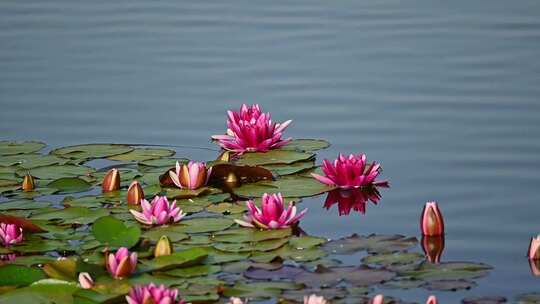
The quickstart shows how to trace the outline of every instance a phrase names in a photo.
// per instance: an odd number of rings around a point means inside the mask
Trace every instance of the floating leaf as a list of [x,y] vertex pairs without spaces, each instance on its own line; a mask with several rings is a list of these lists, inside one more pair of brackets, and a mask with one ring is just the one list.
[[407,237],[400,235],[378,235],[372,234],[368,236],[362,236],[355,234],[348,237],[328,242],[323,247],[324,250],[332,254],[351,254],[359,251],[366,250],[370,253],[386,253],[390,252],[403,251],[413,247],[418,243],[417,239],[413,237]]
[[108,157],[121,154],[124,154],[134,150],[133,148],[125,145],[111,144],[86,144],[84,145],[79,145],[60,148],[52,150],[50,154],[56,155],[65,158],[80,160],[84,160],[102,158]]
[[237,229],[231,229],[216,233],[213,237],[213,240],[217,242],[230,243],[257,242],[274,239],[281,239],[286,238],[290,236],[292,232],[291,228],[277,229],[270,230],[266,230],[243,228]]
[[424,263],[417,269],[400,273],[401,276],[406,276],[421,280],[428,281],[455,280],[462,280],[478,278],[485,276],[492,267],[488,265],[480,263],[460,262],[447,262],[439,264]]
[[180,267],[185,267],[194,265],[199,263],[205,259],[208,254],[206,250],[199,248],[192,248],[180,252],[176,252],[170,255],[164,256],[158,256],[151,260],[141,262],[151,270],[163,270]]
[[74,259],[62,259],[60,260],[56,260],[47,264],[43,266],[43,270],[48,276],[52,278],[57,279],[68,281],[73,281],[77,280],[77,261]]
[[288,175],[297,173],[305,171],[313,168],[316,166],[314,161],[301,161],[303,162],[298,162],[291,164],[282,164],[268,165],[264,165],[263,167],[277,175],[280,176]]
[[[506,301],[508,300],[504,297],[498,296],[483,296],[479,297],[467,297],[462,300],[462,304],[500,304],[508,302]],[[540,297],[538,299],[540,302]]]
[[369,286],[387,281],[395,277],[395,273],[390,271],[371,268],[363,266],[355,267],[349,266],[351,267],[336,267],[332,268],[318,267],[315,272],[303,272],[295,277],[295,282],[303,283],[308,286],[313,287],[335,286],[344,280],[355,286]]
[[62,221],[60,222],[68,223],[89,224],[101,217],[109,215],[109,212],[105,209],[101,209],[91,210],[87,208],[81,207],[72,207],[68,208],[52,211],[45,212],[33,215],[31,219],[36,219],[51,220],[56,219]]
[[5,285],[14,285],[21,286],[28,285],[39,280],[46,278],[45,274],[40,269],[23,266],[15,265],[9,265],[0,266],[0,286]]
[[282,290],[291,290],[303,288],[301,284],[289,282],[258,282],[254,283],[239,283],[231,288],[227,288],[222,295],[229,297],[256,298],[256,299],[265,298],[277,297],[281,294]]
[[0,166],[17,166],[24,169],[31,169],[36,167],[52,165],[57,164],[64,164],[68,160],[57,157],[53,155],[31,154],[19,154],[17,155],[3,156],[0,159]]
[[105,216],[96,220],[92,226],[92,233],[97,240],[102,243],[110,246],[119,247],[133,247],[139,240],[141,233],[140,229],[138,225],[131,226],[127,226],[121,221],[111,216]]
[[422,254],[417,253],[401,252],[391,253],[374,255],[370,255],[362,259],[362,262],[366,264],[375,264],[387,267],[393,265],[402,265],[416,263],[423,261],[426,257]]
[[312,178],[295,176],[291,177],[287,176],[275,181],[262,181],[250,184],[245,184],[238,188],[233,189],[235,194],[244,197],[261,197],[265,193],[276,193],[280,192],[285,197],[307,197],[317,195],[332,190],[333,187],[326,186]]
[[139,165],[148,167],[169,168],[175,167],[175,165],[177,161],[182,164],[182,163],[186,163],[190,160],[183,158],[178,159],[174,158],[160,158],[162,159],[157,159],[147,160],[139,162]]
[[111,156],[107,158],[111,160],[124,161],[143,161],[155,159],[158,159],[162,157],[169,157],[175,154],[174,150],[165,149],[161,148],[137,148],[127,153]]
[[250,267],[244,272],[244,276],[249,279],[266,280],[276,281],[285,280],[291,280],[298,275],[305,272],[303,269],[291,266],[284,266],[276,270],[272,270],[264,269],[260,268]]
[[183,268],[179,268],[165,272],[165,274],[172,276],[186,278],[204,276],[215,273],[221,271],[221,267],[216,265],[199,265],[195,266]]
[[172,225],[170,226],[166,226],[156,227],[147,231],[143,233],[142,237],[149,239],[153,242],[157,242],[161,236],[165,235],[169,238],[171,242],[176,242],[190,238],[186,233],[179,231],[184,229],[180,226],[176,225]]
[[253,166],[267,165],[272,164],[291,164],[295,162],[309,160],[314,158],[315,154],[311,153],[301,152],[289,150],[283,150],[277,149],[262,153],[246,153],[239,157],[236,161],[237,164]]
[[301,236],[299,237],[294,237],[289,240],[289,244],[294,248],[299,249],[304,249],[314,247],[322,244],[326,242],[327,240],[323,238],[310,236]]
[[4,156],[6,155],[10,155],[30,153],[36,152],[40,150],[45,147],[45,144],[40,142],[26,141],[28,142],[0,141],[0,155]]
[[75,283],[52,279],[43,279],[27,287],[15,290],[0,296],[0,303],[7,304],[35,303],[44,304],[69,304],[73,303],[73,299],[72,295],[78,288]]
[[212,232],[224,230],[228,228],[234,224],[233,220],[227,218],[205,217],[201,217],[182,221],[180,222],[178,230],[179,232],[190,233],[199,233]]
[[[205,209],[209,212],[225,214],[237,214],[242,213],[247,210],[244,204],[234,203],[221,203],[217,204],[212,204]],[[0,204],[0,208],[1,210],[1,206]]]
[[[52,180],[67,177],[74,177],[87,176],[92,174],[95,170],[89,167],[77,165],[53,165],[49,166],[46,166],[34,168],[29,171],[31,175],[39,179]],[[27,174],[29,170],[19,170],[16,174],[22,177]]]
[[310,139],[294,139],[284,146],[281,148],[284,150],[293,150],[310,152],[322,149],[328,148],[330,145],[330,143],[324,140]]
[[287,243],[288,239],[272,239],[274,240],[269,240],[252,243],[214,243],[213,246],[216,249],[227,252],[241,252],[264,251],[271,251],[281,247]]
[[24,210],[37,209],[50,207],[53,204],[49,202],[41,201],[26,200],[22,199],[24,200],[17,200],[9,201],[4,203],[0,203],[0,210]]
[[232,174],[241,182],[249,182],[247,183],[255,182],[261,180],[272,180],[273,176],[271,172],[266,169],[261,167],[247,166],[240,166],[232,164],[226,163],[224,164],[219,164],[212,166],[212,170],[210,180],[213,183],[221,184]]
[[450,291],[467,290],[472,288],[476,286],[476,283],[471,281],[465,280],[439,280],[437,281],[430,281],[425,285],[423,287],[429,290],[446,291]]
[[67,177],[63,178],[57,179],[47,185],[47,187],[57,189],[62,193],[66,193],[81,192],[89,190],[93,186],[85,180],[75,177]]

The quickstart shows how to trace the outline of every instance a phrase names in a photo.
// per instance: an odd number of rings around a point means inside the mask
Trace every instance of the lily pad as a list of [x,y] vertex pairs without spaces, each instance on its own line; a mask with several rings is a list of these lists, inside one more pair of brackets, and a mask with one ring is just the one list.
[[330,146],[330,143],[324,140],[310,139],[294,139],[284,146],[281,148],[284,150],[293,150],[310,152],[327,148]]
[[295,282],[299,282],[311,287],[317,287],[317,288],[329,286],[334,286],[338,284],[342,281],[346,281],[354,286],[369,286],[390,280],[395,277],[395,273],[390,271],[371,268],[364,266],[355,267],[350,266],[346,267],[338,267],[330,268],[320,267],[314,272],[303,272],[295,277]]
[[291,164],[295,162],[302,161],[310,160],[314,158],[315,154],[311,153],[294,151],[292,150],[283,150],[277,149],[262,153],[246,153],[239,157],[236,162],[238,164],[253,166],[267,165],[272,164]]
[[52,150],[50,154],[56,155],[60,157],[78,160],[87,160],[92,159],[103,158],[126,153],[130,152],[135,149],[127,145],[112,144],[87,144],[83,145],[79,145],[60,148]]
[[268,170],[279,176],[281,176],[293,174],[305,171],[313,168],[316,166],[314,161],[304,161],[300,162],[296,162],[292,164],[284,164],[264,165],[263,167]]
[[28,172],[33,176],[39,179],[52,180],[67,177],[72,177],[87,176],[92,174],[95,170],[89,167],[77,165],[53,165],[49,166],[46,166],[34,168],[29,171],[27,170],[21,170],[17,171],[17,175],[22,176],[26,175]]
[[111,216],[105,216],[96,220],[92,226],[92,232],[95,238],[100,242],[107,245],[117,247],[133,247],[139,240],[141,233],[139,225],[127,226],[121,221]]
[[174,155],[176,151],[167,149],[159,148],[137,148],[127,153],[111,156],[107,158],[111,160],[122,161],[143,161],[162,158],[163,157],[169,157]]
[[368,236],[363,236],[355,234],[348,237],[328,242],[323,247],[324,250],[332,254],[352,254],[366,249],[370,253],[387,253],[400,251],[404,251],[417,245],[418,242],[416,238],[412,237],[407,237],[400,235],[377,235],[373,234]]
[[67,177],[63,178],[57,179],[48,184],[47,187],[52,188],[58,189],[60,192],[65,193],[81,192],[89,190],[93,186],[85,180],[75,177]]
[[206,258],[208,254],[206,250],[199,248],[192,248],[180,252],[176,252],[170,255],[166,256],[160,256],[150,260],[141,262],[149,269],[152,270],[164,270],[173,268],[184,267],[195,265],[201,262]]
[[424,263],[417,269],[412,271],[408,271],[400,273],[400,276],[406,276],[421,280],[428,281],[455,280],[460,280],[473,279],[485,276],[492,267],[486,264],[465,262],[446,262],[441,264]]
[[9,201],[4,203],[0,203],[0,210],[24,210],[37,209],[50,207],[53,203],[43,201],[23,200],[12,200],[14,201]]
[[281,239],[289,237],[292,233],[291,228],[278,229],[270,230],[265,230],[242,228],[237,229],[231,229],[216,233],[212,239],[217,242],[228,243],[256,242],[274,239]]
[[403,265],[422,262],[425,258],[425,256],[421,254],[417,253],[401,252],[397,252],[395,253],[391,253],[372,255],[363,258],[362,262],[366,264],[375,264],[387,267],[394,265]]
[[73,293],[78,289],[76,283],[52,279],[45,279],[36,282],[30,286],[9,292],[0,296],[0,302],[4,304],[38,303],[41,304],[69,304],[73,303]]
[[89,224],[101,217],[109,215],[109,212],[105,209],[100,209],[92,210],[87,208],[81,207],[72,207],[68,208],[52,211],[40,213],[32,216],[32,219],[36,219],[51,220],[56,219],[62,221],[60,222],[68,223]]
[[22,142],[4,141],[0,141],[0,155],[4,156],[6,155],[10,155],[30,153],[36,152],[40,150],[46,146],[44,143],[31,141]]
[[3,156],[0,159],[0,166],[17,166],[24,169],[31,169],[36,167],[52,165],[57,164],[65,164],[68,160],[57,157],[53,155],[31,154],[19,154],[17,155]]
[[152,241],[153,242],[157,242],[161,236],[165,235],[169,238],[171,242],[176,242],[190,238],[186,233],[179,231],[182,230],[182,226],[173,225],[171,226],[164,226],[158,227],[145,231],[142,236]]
[[228,228],[234,224],[233,220],[227,218],[207,217],[201,217],[199,218],[194,218],[189,220],[181,221],[178,227],[178,232],[191,233],[202,233],[219,231],[224,230]]
[[306,197],[313,196],[333,190],[335,188],[324,185],[312,178],[293,176],[291,177],[287,176],[275,181],[262,181],[250,184],[245,184],[238,188],[233,189],[235,194],[244,197],[261,197],[265,193],[276,193],[280,192],[285,197]]
[[462,300],[462,304],[502,304],[507,302],[507,298],[500,296],[482,296],[478,297],[467,297]]
[[0,266],[0,286],[5,285],[14,285],[21,286],[28,285],[39,280],[46,278],[45,274],[40,269],[29,267],[17,265],[9,265]]
[[255,283],[240,283],[230,288],[228,288],[224,291],[223,295],[227,297],[232,297],[253,298],[257,299],[266,298],[276,297],[280,295],[283,290],[290,290],[301,289],[303,285],[299,284],[290,282],[257,282]]

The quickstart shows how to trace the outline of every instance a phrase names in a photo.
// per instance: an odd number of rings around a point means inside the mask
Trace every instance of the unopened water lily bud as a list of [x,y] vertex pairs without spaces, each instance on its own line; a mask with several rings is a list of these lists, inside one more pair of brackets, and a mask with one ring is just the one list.
[[171,255],[173,251],[173,248],[171,243],[169,239],[166,235],[162,235],[156,245],[154,252],[154,256],[156,257],[161,256]]
[[127,192],[127,203],[131,205],[139,205],[142,199],[144,199],[144,192],[142,187],[138,181],[133,181],[130,185]]
[[420,223],[422,234],[426,236],[435,236],[444,235],[444,223],[442,215],[440,211],[436,202],[427,202],[424,207],[421,218]]
[[379,294],[377,295],[371,299],[369,303],[372,304],[383,304],[384,302],[384,296],[381,294]]
[[35,183],[34,178],[32,175],[28,174],[27,173],[24,177],[22,184],[22,187],[23,191],[28,192],[33,191],[35,188]]
[[102,183],[102,191],[104,192],[108,192],[115,191],[120,189],[120,174],[118,170],[114,168],[114,169],[109,170],[105,176]]
[[540,260],[540,235],[539,235],[536,237],[531,238],[531,239],[528,252],[528,258],[531,260]]
[[94,286],[94,282],[92,278],[89,273],[85,272],[81,272],[78,277],[79,285],[84,289],[89,289],[93,287]]

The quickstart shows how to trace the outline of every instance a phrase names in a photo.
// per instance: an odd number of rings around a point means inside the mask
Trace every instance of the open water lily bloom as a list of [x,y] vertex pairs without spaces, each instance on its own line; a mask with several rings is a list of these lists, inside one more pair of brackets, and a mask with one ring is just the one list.
[[374,162],[368,165],[366,161],[366,154],[361,154],[357,156],[351,154],[347,157],[340,153],[338,157],[333,163],[326,159],[323,161],[322,170],[324,172],[325,176],[313,173],[311,175],[320,182],[327,185],[338,187],[344,189],[349,189],[358,188],[366,186],[372,186],[389,187],[388,181],[376,181],[376,179],[380,173],[381,164]]
[[181,220],[185,215],[181,209],[176,206],[176,200],[171,203],[170,204],[166,196],[156,196],[151,203],[144,199],[141,200],[142,213],[135,210],[130,210],[136,220],[144,224],[149,225],[162,225],[177,222]]
[[256,206],[253,200],[249,200],[247,203],[248,213],[243,220],[235,220],[240,226],[267,229],[278,229],[290,227],[299,221],[307,211],[307,209],[305,209],[298,214],[296,206],[294,206],[292,200],[286,209],[284,203],[281,193],[273,194],[264,193],[262,197],[262,208],[260,209]]
[[124,278],[129,276],[135,271],[137,263],[137,252],[130,253],[126,247],[120,247],[116,253],[109,253],[106,257],[106,267],[108,271],[115,279]]
[[141,286],[135,286],[131,289],[126,297],[127,304],[183,304],[186,302],[179,298],[179,294],[177,289],[170,289],[163,285],[157,286],[151,282],[150,284]]
[[199,162],[195,162],[191,161],[186,164],[180,164],[177,160],[176,164],[176,168],[175,172],[169,171],[169,175],[174,184],[178,187],[182,189],[186,189],[193,190],[197,189],[206,185],[211,174],[212,168],[206,169],[205,163]]
[[23,229],[14,224],[12,224],[0,223],[0,244],[4,246],[5,247],[22,242],[23,240]]
[[291,139],[282,139],[283,132],[289,125],[293,121],[289,120],[279,124],[272,121],[270,113],[263,113],[258,104],[249,106],[243,104],[239,112],[228,111],[227,131],[225,135],[213,135],[212,139],[217,140],[220,146],[224,149],[236,152],[240,154],[247,152],[266,152],[270,150],[279,148],[287,144]]

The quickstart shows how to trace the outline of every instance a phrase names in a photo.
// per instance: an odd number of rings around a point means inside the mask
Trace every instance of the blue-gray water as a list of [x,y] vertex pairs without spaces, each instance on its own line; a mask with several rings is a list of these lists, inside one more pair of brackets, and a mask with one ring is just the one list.
[[[40,139],[54,146],[93,142],[172,144],[215,148],[208,136],[224,131],[226,109],[245,103],[258,103],[277,120],[294,119],[287,135],[304,138],[325,138],[334,144],[320,156],[333,157],[339,152],[364,152],[384,165],[384,176],[392,181],[392,188],[384,191],[380,206],[369,206],[366,216],[337,217],[337,211],[327,212],[321,208],[323,198],[307,200],[311,210],[301,225],[310,233],[335,237],[356,233],[399,233],[418,236],[418,217],[425,200],[439,200],[447,223],[446,251],[443,259],[480,261],[496,268],[471,291],[436,294],[448,303],[466,296],[495,294],[509,296],[536,290],[540,280],[531,276],[525,255],[530,237],[540,232],[540,101],[540,3],[536,1],[358,1],[147,1],[3,0],[0,5],[0,139]],[[383,292],[411,300],[423,299],[429,292]],[[214,152],[185,149],[187,157],[213,158]]]

